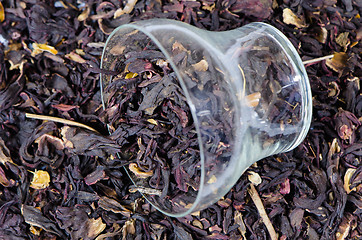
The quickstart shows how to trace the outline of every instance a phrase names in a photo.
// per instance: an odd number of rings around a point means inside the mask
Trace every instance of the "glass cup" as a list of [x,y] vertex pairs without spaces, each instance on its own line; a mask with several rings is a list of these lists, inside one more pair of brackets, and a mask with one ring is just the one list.
[[[101,77],[101,85],[103,105],[106,110],[112,98],[110,91],[115,84],[125,84],[123,89],[127,92],[126,79],[117,83],[120,78],[108,73],[127,72],[128,60],[135,52],[141,52],[146,49],[156,49],[162,56],[158,64],[161,68],[166,65],[173,71],[173,76],[178,83],[192,115],[194,130],[197,135],[198,155],[197,162],[186,166],[181,154],[176,155],[180,158],[177,164],[170,161],[160,169],[154,171],[152,176],[140,177],[132,171],[127,171],[134,184],[140,188],[145,198],[157,209],[170,216],[179,217],[204,209],[217,201],[229,191],[248,167],[260,159],[275,154],[290,151],[301,143],[309,130],[312,113],[312,100],[309,82],[304,66],[296,50],[291,43],[279,30],[265,23],[252,23],[233,30],[222,32],[212,32],[200,29],[178,21],[162,19],[153,19],[123,25],[114,30],[108,38],[103,51],[101,66],[103,70]],[[169,178],[173,178],[177,187],[170,188]],[[159,184],[155,187],[154,181],[156,177]],[[146,60],[150,62],[157,60],[151,58]],[[145,109],[145,117],[149,114]],[[167,170],[166,174],[160,173]]]

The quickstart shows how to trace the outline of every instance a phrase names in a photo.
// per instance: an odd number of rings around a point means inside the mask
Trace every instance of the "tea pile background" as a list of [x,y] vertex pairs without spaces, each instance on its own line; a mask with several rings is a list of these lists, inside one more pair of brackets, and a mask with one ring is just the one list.
[[[248,190],[253,183],[279,239],[362,239],[362,98],[361,89],[362,67],[362,2],[358,0],[284,0],[226,0],[222,1],[204,0],[165,1],[157,0],[99,1],[1,1],[0,13],[0,239],[260,239],[271,239]],[[176,19],[210,31],[230,30],[255,21],[267,22],[278,28],[289,38],[304,60],[335,54],[333,59],[306,65],[313,93],[313,118],[311,128],[305,141],[294,151],[261,160],[248,169],[230,192],[210,208],[186,217],[177,219],[167,217],[151,207],[132,184],[121,167],[128,163],[121,159],[110,157],[120,151],[122,144],[117,141],[117,136],[108,136],[100,98],[99,79],[101,53],[108,34],[120,24],[151,18],[163,18]],[[84,124],[92,129],[56,121],[60,118]],[[37,120],[24,113],[46,116],[45,120]]]

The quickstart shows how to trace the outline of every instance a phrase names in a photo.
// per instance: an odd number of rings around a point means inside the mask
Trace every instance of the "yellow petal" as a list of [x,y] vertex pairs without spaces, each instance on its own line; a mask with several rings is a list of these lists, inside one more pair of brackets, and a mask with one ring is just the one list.
[[86,20],[89,16],[90,12],[90,8],[87,6],[82,13],[78,16],[77,20],[81,22],[82,21]]
[[3,22],[5,19],[5,15],[4,8],[2,4],[2,2],[0,2],[0,22]]
[[31,187],[35,189],[43,189],[49,186],[50,181],[50,177],[48,172],[41,170],[36,170],[34,173],[33,179],[32,180],[30,186]]
[[203,72],[207,70],[208,68],[208,62],[204,59],[202,60],[197,63],[192,65],[196,71],[200,71]]
[[42,230],[42,229],[35,226],[31,225],[29,230],[30,230],[31,233],[37,236],[39,236]]
[[247,105],[251,107],[255,107],[258,106],[261,96],[261,93],[259,92],[255,92],[257,93],[253,93],[246,96],[247,104]]
[[136,163],[132,163],[130,164],[129,165],[129,170],[134,173],[137,177],[141,178],[145,178],[149,177],[153,175],[153,171],[152,170],[147,172],[142,171],[138,166]]
[[42,44],[34,43],[31,45],[33,46],[33,50],[31,55],[34,56],[39,54],[45,51],[48,52],[52,53],[52,54],[56,55],[58,52],[55,48],[46,44]]
[[149,119],[146,121],[152,124],[157,126],[158,124],[159,123],[155,120],[153,119]]
[[128,79],[133,78],[139,75],[137,73],[129,72],[125,77],[125,79]]

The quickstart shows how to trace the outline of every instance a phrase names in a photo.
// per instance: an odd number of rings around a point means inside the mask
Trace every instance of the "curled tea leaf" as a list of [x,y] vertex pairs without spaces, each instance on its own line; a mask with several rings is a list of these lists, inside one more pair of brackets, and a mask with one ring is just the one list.
[[86,20],[88,17],[90,13],[90,8],[87,6],[82,13],[78,16],[77,20],[81,22],[82,21]]
[[337,240],[342,240],[347,239],[348,236],[351,230],[355,229],[357,225],[356,217],[349,213],[348,213],[343,217],[342,221],[339,226],[335,236]]
[[49,186],[50,181],[50,177],[48,172],[46,171],[40,170],[36,170],[34,173],[34,175],[30,185],[31,188],[38,189],[43,189]]
[[134,7],[137,2],[137,0],[128,0],[124,8],[121,8],[117,9],[115,13],[114,14],[114,18],[117,18],[124,14],[126,14],[131,13],[134,8]]
[[129,170],[134,173],[137,177],[142,178],[147,178],[152,176],[153,175],[153,171],[152,170],[147,172],[142,171],[138,166],[136,163],[132,163],[130,164],[129,165]]
[[234,222],[239,225],[238,229],[239,231],[242,235],[244,239],[246,239],[246,235],[245,237],[246,231],[246,227],[243,220],[242,215],[243,214],[239,211],[235,211],[234,216]]
[[132,235],[136,233],[135,224],[135,220],[133,219],[131,219],[126,221],[122,228],[122,234],[123,238],[121,239],[127,239],[127,235],[130,234]]
[[12,159],[10,157],[10,152],[8,148],[6,146],[4,141],[0,138],[0,163],[3,163],[1,164],[6,165],[6,163],[13,163]]
[[355,187],[351,189],[350,188],[351,183],[350,182],[352,176],[356,171],[356,169],[350,168],[348,168],[345,174],[344,179],[344,188],[347,194],[348,194],[352,191],[356,191],[356,188]]

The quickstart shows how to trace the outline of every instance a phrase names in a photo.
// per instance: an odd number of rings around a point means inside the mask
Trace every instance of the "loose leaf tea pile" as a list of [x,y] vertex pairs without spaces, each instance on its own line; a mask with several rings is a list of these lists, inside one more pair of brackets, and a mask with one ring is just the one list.
[[[279,239],[360,239],[362,235],[362,152],[362,100],[361,89],[362,67],[361,61],[362,43],[362,4],[357,0],[285,1],[258,0],[248,1],[231,0],[219,1],[202,0],[192,1],[38,1],[19,0],[0,2],[0,239],[264,239],[269,239],[269,232],[260,216],[259,207],[263,207]],[[161,166],[167,146],[158,146],[161,142],[174,147],[183,144],[181,140],[176,144],[171,137],[191,126],[193,121],[188,112],[184,99],[175,100],[172,91],[179,91],[170,67],[156,49],[148,49],[148,56],[136,57],[136,52],[129,54],[128,73],[108,72],[120,80],[114,82],[114,89],[121,88],[124,78],[135,91],[113,96],[114,105],[131,114],[123,123],[117,116],[117,108],[102,110],[99,82],[101,52],[109,33],[119,25],[133,21],[160,17],[179,20],[203,29],[218,31],[234,29],[254,21],[264,21],[278,28],[288,37],[304,60],[335,54],[332,59],[307,65],[313,96],[313,116],[311,128],[305,141],[293,151],[263,159],[252,166],[240,179],[233,189],[215,204],[204,210],[182,218],[169,218],[154,209],[142,197],[139,191],[151,191],[133,185],[123,169],[124,165],[149,181],[150,172],[161,171],[157,176],[168,176],[146,158],[152,154],[159,157]],[[162,82],[166,87],[157,93],[166,95],[154,110],[152,100],[144,101],[142,89],[155,88]],[[87,125],[97,131],[51,120],[37,120],[26,117],[25,113],[56,117]],[[254,184],[263,205],[256,207],[250,195],[250,184]],[[113,126],[133,126],[108,134],[106,123],[114,118]],[[186,142],[189,156],[198,156],[196,141]],[[153,196],[163,189],[161,180],[154,179]],[[173,187],[180,191],[187,187],[175,178]],[[201,71],[208,66],[199,59],[194,66]],[[134,134],[142,130],[147,137],[139,138]],[[143,109],[142,118],[134,111],[136,107]],[[186,171],[180,171],[180,179],[187,177]],[[158,142],[155,135],[165,139]],[[169,126],[165,120],[175,121]],[[188,135],[196,134],[189,128]],[[139,151],[143,158],[136,158]]]
[[[107,103],[104,118],[112,132],[112,136],[122,148],[119,154],[124,161],[136,161],[128,166],[131,174],[139,185],[150,186],[142,191],[151,195],[159,195],[163,199],[170,192],[175,196],[179,190],[187,193],[189,186],[198,191],[200,175],[196,173],[200,167],[200,158],[196,131],[192,123],[192,117],[176,75],[160,50],[144,34],[140,35],[136,29],[118,42],[125,43],[130,40],[129,36],[137,36],[131,40],[143,42],[140,46],[127,45],[128,49],[119,43],[109,50],[111,54],[123,48],[124,61],[119,61],[118,57],[109,65],[123,65],[118,67],[121,72],[113,76],[109,83],[105,85],[104,93]],[[174,46],[174,51],[185,56],[187,50],[179,43],[175,41]],[[191,186],[186,185],[191,182],[195,183]]]

